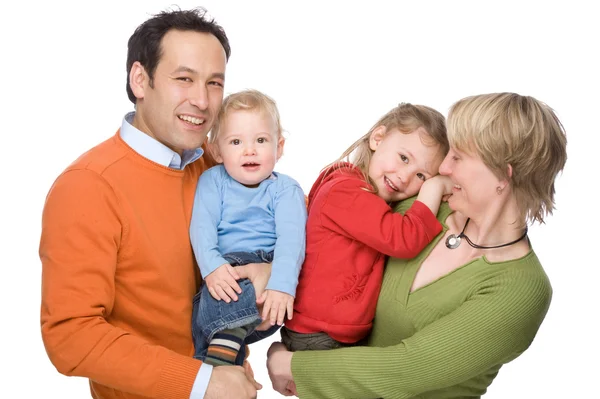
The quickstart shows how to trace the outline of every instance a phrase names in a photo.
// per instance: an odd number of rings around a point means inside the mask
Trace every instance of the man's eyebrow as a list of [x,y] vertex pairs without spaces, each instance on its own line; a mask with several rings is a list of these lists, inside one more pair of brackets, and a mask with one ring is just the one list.
[[225,80],[225,74],[223,73],[215,73],[210,76],[210,79],[215,79],[215,78],[223,80]]
[[193,74],[197,74],[197,71],[189,67],[185,66],[180,66],[173,72],[176,73],[183,72],[187,72]]

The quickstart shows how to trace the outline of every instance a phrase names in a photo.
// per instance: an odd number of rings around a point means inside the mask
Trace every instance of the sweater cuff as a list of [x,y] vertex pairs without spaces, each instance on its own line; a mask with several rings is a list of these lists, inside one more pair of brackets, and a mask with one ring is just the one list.
[[434,237],[442,231],[442,225],[438,220],[435,214],[423,203],[421,201],[415,200],[411,207],[407,210],[406,214],[413,214],[417,216],[423,223],[427,230],[428,238],[429,240],[433,240]]
[[172,353],[165,363],[157,385],[157,398],[164,399],[172,399],[189,398],[194,383],[202,362],[196,359],[175,353]]

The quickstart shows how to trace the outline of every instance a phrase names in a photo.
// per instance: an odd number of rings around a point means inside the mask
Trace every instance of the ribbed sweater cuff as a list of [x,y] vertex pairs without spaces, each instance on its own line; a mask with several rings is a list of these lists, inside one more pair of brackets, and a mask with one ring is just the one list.
[[[328,390],[321,384],[319,384],[319,380],[322,380],[329,367],[336,368],[335,361],[331,364],[327,363],[327,356],[318,356],[323,354],[318,351],[308,351],[306,352],[295,352],[292,358],[292,374],[300,397],[305,398],[316,397],[316,392],[323,395]],[[314,381],[316,375],[318,378]],[[330,396],[321,396],[325,398]]]
[[173,354],[167,359],[157,385],[157,398],[164,399],[189,399],[192,388],[202,362],[198,360],[178,354]]

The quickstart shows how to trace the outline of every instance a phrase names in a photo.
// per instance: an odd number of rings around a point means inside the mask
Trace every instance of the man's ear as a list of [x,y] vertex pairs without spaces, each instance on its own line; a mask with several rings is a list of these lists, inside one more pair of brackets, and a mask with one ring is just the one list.
[[145,91],[148,86],[149,78],[144,68],[139,61],[135,61],[132,66],[129,75],[129,82],[131,89],[133,93],[137,99],[144,99]]
[[373,129],[369,138],[369,146],[372,151],[375,151],[380,143],[381,143],[386,134],[387,130],[386,126],[381,125]]
[[277,147],[277,159],[278,161],[283,154],[283,151],[285,143],[285,139],[282,135],[278,140]]

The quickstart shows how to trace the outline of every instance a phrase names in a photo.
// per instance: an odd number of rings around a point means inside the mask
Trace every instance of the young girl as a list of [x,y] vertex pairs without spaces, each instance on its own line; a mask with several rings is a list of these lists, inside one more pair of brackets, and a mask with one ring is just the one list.
[[[305,261],[302,267],[294,305],[294,314],[281,331],[283,342],[291,351],[329,349],[356,343],[370,332],[382,280],[385,257],[413,258],[443,229],[435,217],[443,195],[451,193],[451,182],[445,177],[437,175],[438,168],[449,148],[444,117],[433,109],[425,106],[402,103],[382,117],[367,134],[354,143],[337,161],[325,168],[311,189],[309,196]],[[418,194],[418,198],[404,215],[392,212],[393,203]],[[353,162],[348,162],[352,154]]]

